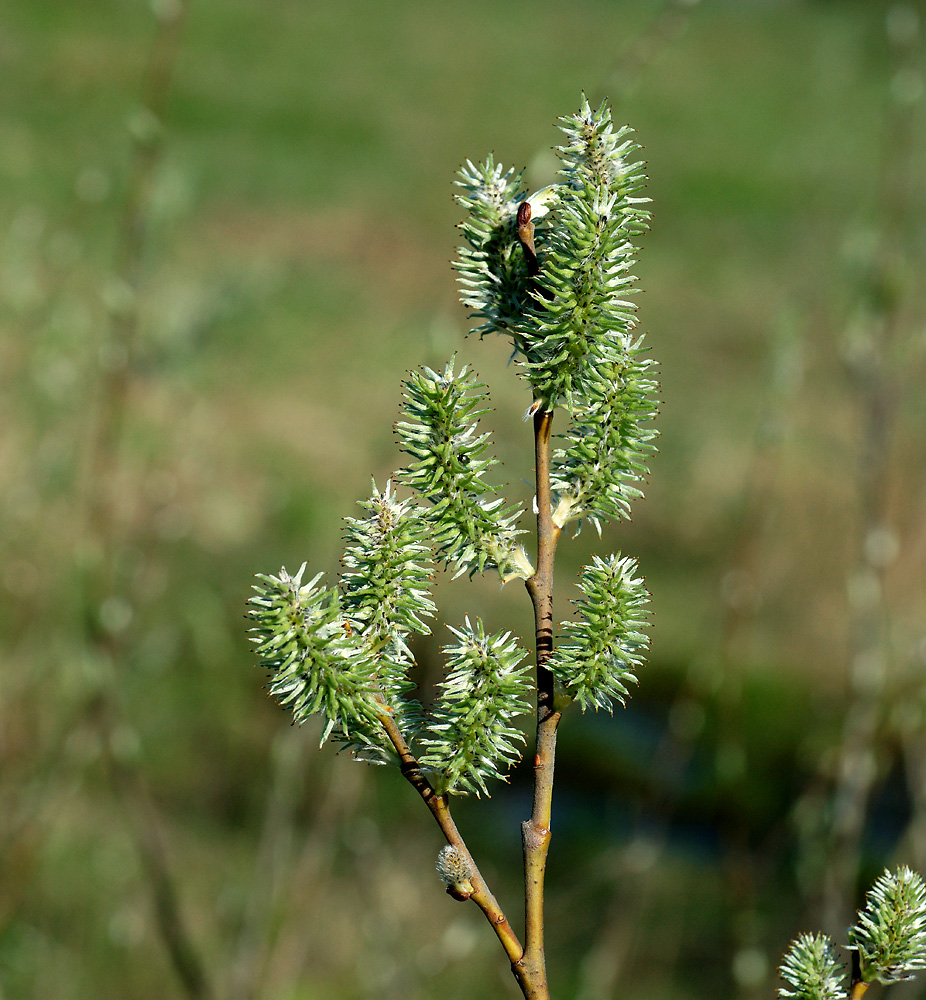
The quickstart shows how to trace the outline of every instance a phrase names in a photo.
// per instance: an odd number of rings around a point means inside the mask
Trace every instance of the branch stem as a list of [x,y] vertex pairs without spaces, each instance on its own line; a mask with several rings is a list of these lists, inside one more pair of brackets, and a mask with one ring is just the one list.
[[562,714],[554,707],[554,678],[545,665],[553,650],[553,615],[552,592],[554,557],[560,529],[553,523],[550,482],[550,439],[554,412],[541,408],[534,414],[537,520],[537,571],[525,584],[534,606],[537,667],[537,731],[534,764],[534,790],[532,816],[522,824],[525,883],[525,953],[520,963],[531,990],[524,995],[533,998],[549,998],[549,992],[546,980],[544,944],[544,885],[546,861],[551,837],[551,813],[557,727]]
[[537,667],[537,729],[533,807],[531,818],[522,824],[525,883],[525,935],[526,947],[522,946],[474,861],[452,817],[447,797],[435,792],[385,704],[380,719],[400,759],[400,771],[429,808],[449,844],[465,856],[473,873],[470,879],[475,890],[470,897],[487,917],[511,962],[513,973],[526,1000],[551,1000],[546,979],[544,944],[544,877],[551,834],[550,825],[557,725],[562,714],[554,707],[554,678],[545,665],[553,650],[553,616],[552,589],[555,549],[561,529],[553,523],[550,480],[550,442],[553,412],[539,407],[534,415],[538,553],[536,572],[525,583],[534,608]]
[[380,717],[385,730],[400,759],[400,771],[409,783],[413,786],[430,810],[448,843],[459,851],[467,860],[472,871],[470,878],[474,891],[470,898],[483,912],[496,934],[514,968],[521,959],[524,951],[522,945],[474,861],[452,817],[447,797],[438,794],[420,767],[390,712],[386,709]]

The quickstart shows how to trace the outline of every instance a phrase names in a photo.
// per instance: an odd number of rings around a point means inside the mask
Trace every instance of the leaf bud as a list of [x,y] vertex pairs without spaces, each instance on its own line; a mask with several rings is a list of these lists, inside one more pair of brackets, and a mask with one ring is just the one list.
[[467,857],[457,848],[451,845],[445,845],[439,853],[436,864],[436,868],[441,879],[445,883],[447,893],[457,900],[462,901],[468,900],[474,891],[474,887],[470,881],[473,873],[471,865]]

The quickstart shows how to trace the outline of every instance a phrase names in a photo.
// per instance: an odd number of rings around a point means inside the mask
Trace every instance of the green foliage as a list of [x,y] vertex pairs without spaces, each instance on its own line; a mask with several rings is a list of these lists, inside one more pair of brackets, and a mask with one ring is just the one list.
[[486,779],[504,778],[503,770],[520,758],[519,744],[524,744],[524,736],[511,720],[531,711],[529,696],[532,689],[529,665],[519,666],[526,655],[509,632],[486,636],[480,619],[473,626],[467,617],[463,629],[451,629],[458,641],[443,647],[450,672],[440,686],[440,696],[422,742],[426,749],[421,758],[422,765],[433,772],[432,783],[439,792],[464,792],[487,793]]
[[651,442],[657,433],[647,423],[656,417],[653,396],[657,385],[648,375],[653,362],[642,358],[636,345],[628,350],[621,363],[602,366],[589,380],[587,397],[574,408],[565,448],[554,452],[551,473],[551,485],[558,498],[553,520],[560,526],[584,517],[592,522],[600,533],[602,520],[628,517],[630,502],[643,494],[632,483],[641,481],[648,473],[646,459],[655,450]]
[[780,968],[781,976],[791,988],[779,988],[779,996],[783,998],[797,998],[801,1000],[835,1000],[844,996],[842,984],[844,968],[834,955],[831,940],[825,934],[801,934],[792,944]]
[[[556,499],[554,519],[559,526],[588,517],[600,531],[602,520],[626,517],[630,502],[641,495],[637,485],[648,475],[647,461],[653,450],[656,383],[652,376],[653,362],[645,357],[641,336],[634,336],[635,308],[629,299],[635,280],[629,272],[637,251],[632,240],[645,230],[650,216],[640,195],[645,179],[643,164],[629,159],[639,147],[628,138],[629,128],[614,130],[606,104],[594,113],[585,99],[579,114],[559,120],[567,141],[555,150],[563,162],[563,181],[526,197],[519,176],[488,159],[480,168],[467,161],[459,182],[466,192],[456,197],[468,214],[461,226],[467,245],[459,250],[457,266],[462,300],[482,322],[475,332],[509,335],[525,375],[543,407],[565,405],[573,418],[564,447],[554,455],[551,477]],[[533,219],[545,220],[535,234],[540,273],[531,276],[518,240],[517,207],[526,198]]]
[[358,643],[349,633],[337,591],[317,586],[321,573],[302,585],[303,565],[294,577],[283,568],[278,576],[260,575],[250,605],[251,633],[261,665],[271,672],[270,693],[285,707],[289,708],[297,722],[302,722],[314,713],[322,713],[328,721],[323,743],[335,728],[347,737],[376,725],[382,709],[377,703],[374,683],[375,661],[371,650]]
[[[848,930],[849,949],[858,952],[858,971],[853,980],[851,997],[861,996],[869,983],[876,981],[886,985],[911,978],[915,971],[926,967],[926,887],[921,876],[905,866],[900,866],[895,872],[885,871],[876,881],[866,896],[866,905],[858,914],[858,921]],[[779,988],[779,997],[800,1000],[840,1000],[847,995],[842,984],[843,968],[834,956],[831,940],[824,934],[803,934],[793,942],[779,969],[782,978],[790,988]]]
[[646,230],[651,214],[641,206],[649,203],[650,198],[638,196],[645,186],[646,179],[642,162],[627,159],[642,147],[628,138],[634,130],[625,125],[614,131],[609,107],[604,103],[597,112],[593,112],[586,99],[578,114],[561,118],[561,128],[568,141],[555,150],[565,165],[562,171],[568,185],[575,190],[593,190],[617,195],[616,210],[624,216],[628,232],[636,234]]
[[374,488],[372,499],[359,505],[369,513],[366,518],[347,518],[344,570],[338,591],[317,587],[321,574],[302,586],[303,566],[294,578],[283,569],[278,577],[261,575],[249,614],[260,663],[271,672],[270,693],[301,722],[318,712],[328,720],[322,742],[332,735],[364,759],[396,762],[395,752],[382,727],[383,714],[389,713],[410,740],[421,726],[417,702],[406,697],[412,688],[407,673],[414,661],[405,640],[411,632],[426,634],[430,631],[422,619],[434,614],[434,606],[428,595],[430,550],[421,540],[423,518],[411,502],[395,499],[390,483],[381,494]]
[[421,539],[421,510],[392,497],[391,482],[381,494],[374,490],[371,500],[358,504],[370,513],[368,518],[346,518],[344,569],[341,579],[344,611],[353,625],[369,636],[376,645],[384,646],[391,642],[404,647],[404,636],[411,632],[429,634],[430,630],[421,617],[433,617],[435,606],[429,595],[431,580],[431,550]]
[[487,396],[466,367],[455,373],[451,361],[440,375],[425,367],[411,375],[405,383],[405,410],[408,420],[397,423],[396,430],[405,451],[415,460],[410,467],[397,473],[398,480],[416,490],[433,505],[427,515],[434,527],[438,556],[452,566],[457,576],[496,567],[504,579],[530,576],[533,571],[528,560],[515,538],[522,533],[514,527],[522,511],[518,505],[508,506],[483,479],[484,473],[498,463],[494,458],[484,458],[489,435],[478,431],[478,418],[489,411],[481,405]]
[[460,227],[468,246],[459,249],[455,266],[458,271],[462,303],[473,310],[472,316],[483,321],[474,331],[483,335],[494,332],[508,334],[517,341],[521,315],[528,302],[527,268],[516,242],[516,219],[518,206],[526,194],[522,189],[522,175],[495,163],[491,154],[484,163],[478,166],[467,160],[456,183],[465,192],[456,196],[457,202],[467,210],[467,216]]
[[915,970],[926,968],[926,888],[920,875],[904,865],[892,873],[886,870],[876,881],[867,895],[865,908],[859,912],[857,922],[849,931],[850,946],[858,950],[863,982],[877,981],[887,984],[910,978]]
[[629,273],[635,250],[629,241],[623,217],[618,212],[616,195],[588,188],[577,190],[561,189],[554,224],[547,230],[545,246],[547,257],[541,267],[538,296],[532,308],[523,314],[519,335],[528,346],[524,366],[530,383],[547,408],[565,404],[570,409],[589,394],[590,385],[601,365],[621,364],[629,344],[628,335],[635,324],[634,307],[627,299],[635,279]]
[[646,607],[648,596],[641,579],[635,576],[637,565],[634,559],[612,555],[604,559],[594,557],[592,564],[584,568],[578,587],[585,596],[574,602],[581,612],[581,619],[562,623],[562,639],[547,664],[568,696],[576,700],[584,711],[588,707],[611,709],[614,699],[623,704],[628,694],[628,684],[636,683],[635,671],[642,663],[648,644]]
[[[422,366],[404,382],[404,418],[395,425],[400,444],[412,461],[394,477],[425,502],[398,501],[388,487],[363,505],[367,517],[347,520],[345,570],[337,593],[287,577],[264,577],[251,611],[260,661],[272,671],[271,692],[301,720],[316,711],[327,717],[326,731],[367,759],[396,761],[398,753],[422,751],[418,762],[437,792],[486,794],[488,779],[499,778],[518,757],[525,738],[513,721],[529,710],[530,676],[524,653],[509,631],[486,637],[481,620],[452,630],[457,641],[444,647],[448,673],[427,721],[412,696],[410,634],[429,632],[431,560],[441,560],[456,576],[496,569],[503,581],[533,578],[534,569],[519,542],[522,508],[508,503],[485,478],[497,463],[488,453],[489,435],[478,426],[487,411],[485,388],[466,366],[456,371],[452,361],[440,372]],[[646,226],[643,165],[628,158],[637,150],[626,128],[615,131],[606,105],[594,113],[584,98],[579,114],[561,120],[563,181],[526,197],[520,175],[488,160],[479,168],[468,160],[457,181],[468,216],[461,226],[466,242],[457,263],[462,299],[482,322],[478,331],[508,334],[534,394],[533,412],[565,404],[572,420],[549,464],[554,528],[588,517],[600,531],[603,520],[626,516],[652,452],[655,382],[635,326],[630,268],[636,252],[632,241]],[[632,559],[611,556],[586,566],[581,579],[580,619],[563,624],[563,641],[547,664],[564,693],[586,710],[624,702],[647,647],[646,594]],[[387,735],[384,722],[394,720],[401,736]],[[534,219],[545,223],[534,238]]]
[[424,512],[409,501],[396,500],[390,482],[382,494],[374,489],[372,499],[359,504],[369,515],[365,518],[346,518],[345,540],[346,544],[340,587],[346,629],[359,636],[377,659],[377,680],[383,697],[402,731],[410,738],[420,727],[420,711],[417,702],[407,697],[414,687],[407,677],[414,660],[406,641],[410,633],[429,634],[430,630],[422,618],[434,616],[435,606],[429,595],[432,578],[432,559],[430,547],[421,538],[425,527]]
[[637,196],[645,180],[641,163],[627,161],[638,146],[627,139],[628,127],[614,131],[606,104],[594,113],[585,99],[579,114],[559,120],[567,141],[555,150],[562,160],[564,181],[527,198],[533,220],[549,216],[548,224],[536,233],[540,270],[535,283],[518,248],[517,212],[524,195],[520,190],[520,177],[489,160],[479,169],[468,161],[460,182],[466,193],[457,198],[469,214],[461,227],[467,242],[457,261],[462,299],[483,322],[476,330],[510,335],[526,376],[545,408],[564,404],[571,409],[596,398],[600,367],[625,366],[634,344],[630,334],[636,323],[634,306],[627,298],[636,279],[629,273],[637,251],[632,241],[645,228],[649,215],[641,206],[648,200]]

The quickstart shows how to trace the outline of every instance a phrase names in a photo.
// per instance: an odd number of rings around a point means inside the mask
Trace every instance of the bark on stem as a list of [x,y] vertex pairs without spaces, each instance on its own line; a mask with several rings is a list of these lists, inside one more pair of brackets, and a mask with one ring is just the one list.
[[525,948],[520,942],[473,860],[451,816],[447,798],[438,794],[423,772],[388,710],[384,710],[380,720],[399,756],[401,773],[417,791],[432,813],[447,841],[467,858],[473,874],[470,879],[475,889],[470,898],[480,907],[492,926],[511,962],[512,970],[526,1000],[550,1000],[545,968],[543,907],[545,866],[551,835],[550,826],[556,735],[561,713],[554,709],[554,675],[544,666],[553,649],[552,581],[555,551],[560,529],[553,523],[550,484],[550,440],[553,412],[539,408],[534,417],[538,541],[537,570],[525,584],[534,606],[537,667],[537,729],[534,792],[532,817],[521,825],[525,873]]
[[512,964],[513,968],[523,955],[523,947],[494,896],[489,889],[452,818],[447,798],[437,793],[421,769],[390,713],[386,710],[381,717],[384,728],[399,756],[401,773],[416,790],[430,810],[449,844],[458,850],[468,861],[472,871],[470,880],[475,890],[470,897],[482,911],[493,928]]
[[538,550],[536,573],[525,583],[534,607],[537,667],[537,733],[534,763],[534,791],[532,817],[521,825],[525,876],[525,953],[519,964],[531,991],[524,994],[531,998],[549,998],[545,967],[544,938],[544,882],[546,861],[551,835],[550,829],[556,734],[560,713],[554,709],[554,682],[552,673],[544,666],[553,649],[552,587],[554,558],[559,529],[553,522],[550,487],[550,440],[553,412],[541,409],[534,415]]

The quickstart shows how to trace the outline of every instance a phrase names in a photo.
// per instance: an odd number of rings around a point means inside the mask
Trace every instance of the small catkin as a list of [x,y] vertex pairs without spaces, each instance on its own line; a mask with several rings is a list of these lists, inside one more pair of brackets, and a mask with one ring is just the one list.
[[475,889],[470,880],[473,874],[471,866],[465,855],[458,849],[450,845],[445,845],[439,853],[436,864],[437,872],[447,888],[447,892],[454,898],[461,901],[469,899]]

